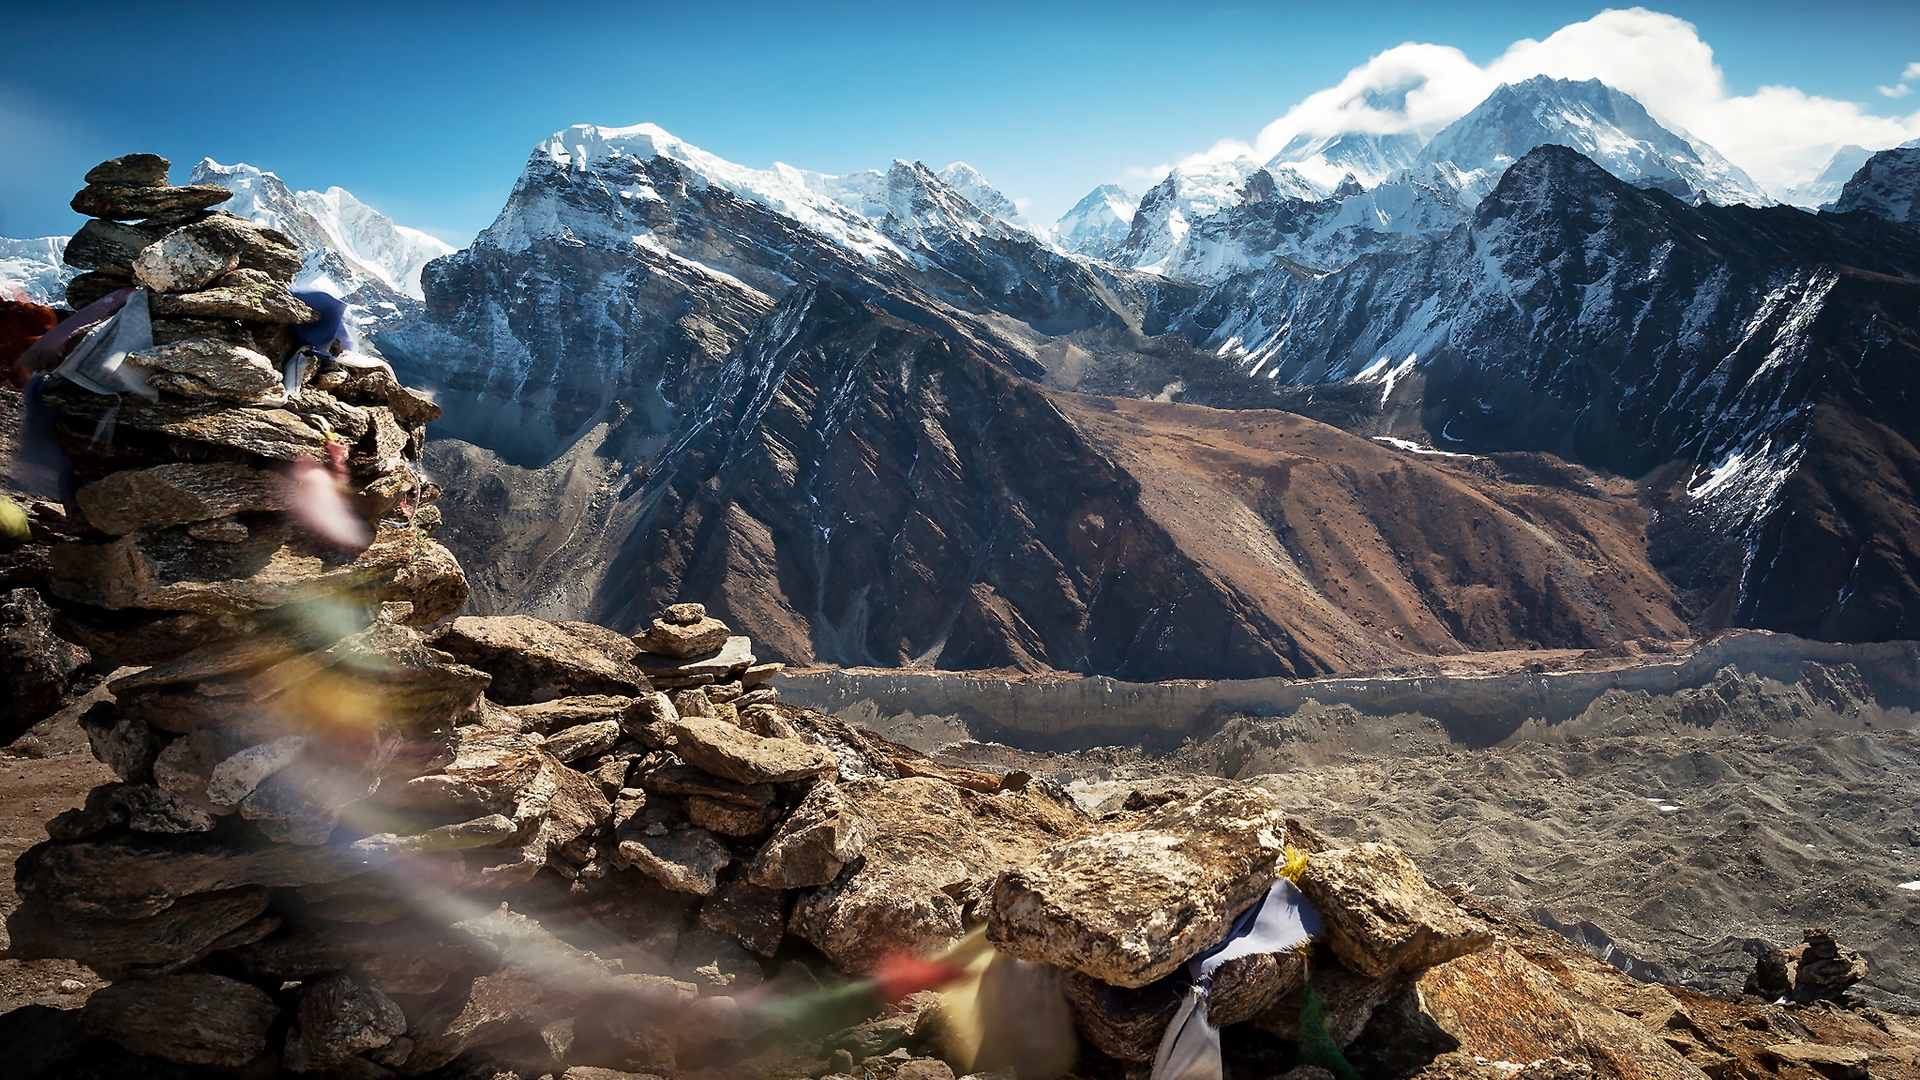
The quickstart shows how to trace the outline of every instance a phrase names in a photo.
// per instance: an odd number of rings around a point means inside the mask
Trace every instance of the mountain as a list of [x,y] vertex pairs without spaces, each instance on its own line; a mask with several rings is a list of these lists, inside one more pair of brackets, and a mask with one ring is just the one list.
[[56,307],[65,307],[65,285],[78,271],[64,264],[63,257],[68,238],[63,236],[32,239],[0,239],[0,298],[21,299]]
[[1289,170],[1316,186],[1322,194],[1330,194],[1350,176],[1366,189],[1377,186],[1419,163],[1422,140],[1414,133],[1380,133],[1345,132],[1331,135],[1316,136],[1303,133],[1294,137],[1265,164],[1272,173]]
[[1281,259],[1314,270],[1337,270],[1366,252],[1408,250],[1438,239],[1465,222],[1472,208],[1519,158],[1540,145],[1563,145],[1578,150],[1626,181],[1667,190],[1689,200],[1766,205],[1771,201],[1740,171],[1711,150],[1659,125],[1636,100],[1595,80],[1579,82],[1542,77],[1503,86],[1424,145],[1412,133],[1297,135],[1262,167],[1248,159],[1178,167],[1142,198],[1126,242],[1101,256],[1133,269],[1213,286]]
[[1508,167],[1540,145],[1571,147],[1628,183],[1661,189],[1687,200],[1763,206],[1772,202],[1744,172],[1711,149],[1659,125],[1635,99],[1596,80],[1577,81],[1538,76],[1521,82],[1501,85],[1471,111],[1436,134],[1420,154],[1424,163],[1449,165],[1460,171],[1461,190],[1470,206],[1479,192],[1491,189]]
[[323,279],[333,281],[369,324],[377,328],[414,309],[422,295],[420,276],[427,263],[456,249],[418,230],[399,226],[336,186],[324,192],[290,190],[276,175],[246,164],[224,165],[205,158],[192,170],[190,183],[225,186],[236,194],[220,208],[286,233],[301,247],[307,262],[300,279],[303,284]]
[[1163,286],[1084,265],[975,205],[921,164],[897,161],[888,169],[833,177],[780,165],[761,171],[726,162],[650,124],[630,128],[575,127],[554,135],[535,149],[499,217],[466,249],[427,267],[425,313],[379,338],[410,379],[440,389],[449,416],[440,429],[525,465],[545,464],[564,452],[599,418],[620,415],[629,437],[659,438],[702,406],[707,383],[759,323],[797,288],[824,281],[913,319],[962,326],[1017,369],[1039,374],[1032,343],[1051,335],[1140,325]]
[[1873,154],[1858,145],[1847,145],[1838,149],[1821,172],[1814,178],[1788,189],[1782,196],[1783,202],[1809,209],[1817,209],[1832,203],[1840,194],[1846,183]]
[[[1920,633],[1920,541],[1911,494],[1920,429],[1902,403],[1919,395],[1920,238],[1873,214],[1816,217],[1789,208],[1691,206],[1665,193],[1629,185],[1570,149],[1547,144],[1521,158],[1476,209],[1467,227],[1417,251],[1366,255],[1336,273],[1314,275],[1281,264],[1220,286],[1189,318],[1209,346],[1262,342],[1264,374],[1285,384],[1380,387],[1373,421],[1386,434],[1479,451],[1542,451],[1621,475],[1647,477],[1660,513],[1650,527],[1656,559],[1710,625],[1756,626],[1829,639],[1864,640]],[[1889,157],[1886,190],[1903,190],[1896,165],[1913,175],[1912,163]]]
[[[407,379],[436,387],[447,410],[427,459],[445,489],[446,538],[473,567],[477,606],[632,627],[665,600],[699,599],[792,662],[1073,670],[1145,678],[1346,672],[1466,649],[1613,646],[1627,640],[1748,625],[1837,640],[1878,640],[1920,632],[1920,436],[1900,405],[1920,391],[1920,243],[1889,197],[1844,215],[1710,203],[1625,181],[1567,146],[1535,146],[1469,209],[1440,161],[1315,199],[1282,189],[1273,171],[1247,161],[1175,171],[1143,199],[1115,263],[1070,256],[988,212],[919,162],[840,176],[737,166],[648,127],[568,130],[536,147],[499,218],[470,247],[427,266],[424,311],[377,337]],[[1144,240],[1177,233],[1179,244],[1136,271]],[[1875,191],[1900,191],[1898,156]],[[1189,257],[1210,250],[1238,253],[1209,266]]]
[[[1198,290],[1069,258],[984,211],[917,162],[848,177],[739,168],[651,128],[565,131],[536,149],[500,216],[470,247],[427,267],[425,312],[377,339],[405,376],[438,387],[447,414],[428,449],[428,468],[444,488],[445,538],[472,568],[477,606],[637,626],[664,597],[701,599],[776,656],[793,661],[1078,670],[1156,679],[1189,672],[1287,675],[1381,666],[1423,653],[1536,645],[1584,647],[1682,632],[1682,618],[1644,557],[1643,517],[1630,490],[1526,462],[1476,463],[1408,454],[1301,418],[1169,404],[1148,411],[1060,389],[1077,385],[1201,395],[1235,380],[1233,363],[1152,331],[1199,298]],[[1407,528],[1406,498],[1480,518],[1485,532]],[[1602,535],[1623,574],[1597,583],[1565,552]],[[1269,498],[1238,486],[1248,471],[1273,470]],[[1209,450],[1181,441],[1181,426],[1215,426]],[[1338,530],[1324,513],[1335,504],[1357,507]]]
[[1466,219],[1468,211],[1450,182],[1405,171],[1390,182],[1366,190],[1350,177],[1327,198],[1309,198],[1281,187],[1278,174],[1266,169],[1253,172],[1238,193],[1237,203],[1206,216],[1180,220],[1179,233],[1163,228],[1155,215],[1166,192],[1165,184],[1148,194],[1127,245],[1117,257],[1124,262],[1130,253],[1165,249],[1150,269],[1170,278],[1212,284],[1280,262],[1311,270],[1330,270],[1345,266],[1363,253],[1386,250],[1411,250],[1451,231]]
[[1034,226],[1023,216],[1014,202],[991,184],[985,176],[964,162],[953,162],[935,174],[941,181],[971,202],[977,207],[1003,222],[1028,231],[1034,231]]
[[1065,250],[1098,259],[1110,259],[1126,240],[1141,199],[1118,185],[1102,183],[1054,223],[1053,234],[1056,244]]
[[1886,220],[1920,226],[1920,218],[1915,217],[1915,202],[1920,199],[1920,146],[1898,148],[1873,154],[1847,182],[1831,208],[1838,213],[1864,211]]

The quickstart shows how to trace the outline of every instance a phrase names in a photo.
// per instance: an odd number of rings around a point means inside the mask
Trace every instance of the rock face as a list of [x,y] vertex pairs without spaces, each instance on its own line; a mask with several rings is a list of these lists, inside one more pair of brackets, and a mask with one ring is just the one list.
[[1235,917],[1264,895],[1273,880],[1285,841],[1285,815],[1271,795],[1257,788],[1233,786],[1156,809],[1122,829],[1104,830],[1047,851],[1041,859],[1005,874],[995,883],[987,936],[1003,953],[1070,968],[1116,987],[1142,987],[1175,971],[1194,955],[1223,940]]

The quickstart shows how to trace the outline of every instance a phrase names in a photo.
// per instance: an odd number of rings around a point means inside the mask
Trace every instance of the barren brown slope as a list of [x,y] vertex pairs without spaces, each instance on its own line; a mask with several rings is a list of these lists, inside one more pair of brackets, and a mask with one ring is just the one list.
[[1467,458],[1414,453],[1352,435],[1294,414],[1055,394],[1055,403],[1090,443],[1140,483],[1139,506],[1223,587],[1286,626],[1330,671],[1371,667],[1404,650],[1427,655],[1550,646],[1591,648],[1634,638],[1684,636],[1686,627],[1674,593],[1646,559],[1645,518],[1630,481],[1603,478],[1539,454]]

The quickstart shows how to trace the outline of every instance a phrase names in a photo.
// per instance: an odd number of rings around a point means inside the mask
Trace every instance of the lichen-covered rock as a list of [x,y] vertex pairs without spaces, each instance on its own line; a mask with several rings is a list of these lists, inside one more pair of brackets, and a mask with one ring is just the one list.
[[133,273],[140,282],[158,293],[179,293],[200,290],[239,266],[237,254],[229,251],[217,251],[203,242],[190,230],[178,230],[152,243],[138,253],[132,264]]
[[1297,884],[1325,921],[1327,942],[1344,964],[1368,978],[1415,971],[1485,948],[1493,939],[1491,929],[1467,914],[1421,874],[1417,866],[1399,849],[1372,842],[1313,854]]
[[140,187],[159,187],[168,185],[169,159],[150,153],[135,153],[103,161],[84,174],[84,182],[88,184]]
[[763,846],[746,869],[747,879],[768,889],[793,889],[828,884],[865,848],[868,825],[843,799],[837,786],[829,782],[818,783],[781,824],[777,832]]
[[270,1027],[280,1012],[269,995],[252,985],[213,974],[193,973],[122,982],[95,991],[85,1007],[84,1021],[89,1032],[111,1039],[132,1051],[188,1065],[235,1067],[247,1064],[265,1052]]
[[1006,873],[996,882],[987,936],[1001,951],[1017,957],[1074,969],[1117,987],[1140,987],[1170,974],[1195,955],[1222,940],[1234,919],[1270,887],[1284,844],[1284,813],[1269,792],[1236,784],[1149,810],[1112,828],[1053,847],[1036,860]]
[[129,352],[125,362],[149,373],[147,383],[153,389],[186,397],[213,398],[245,404],[283,405],[288,398],[279,369],[265,356],[246,347],[212,339],[191,339]]
[[762,738],[721,720],[685,717],[668,725],[676,741],[675,752],[689,764],[723,778],[746,784],[786,783],[831,774],[837,770],[834,758],[824,749],[795,740]]

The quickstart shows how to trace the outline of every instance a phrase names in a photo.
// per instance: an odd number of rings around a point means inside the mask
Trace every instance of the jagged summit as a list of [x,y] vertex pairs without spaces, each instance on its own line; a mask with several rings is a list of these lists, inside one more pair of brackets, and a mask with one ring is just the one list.
[[1847,182],[1832,207],[1837,212],[1865,210],[1889,221],[1905,223],[1920,223],[1914,216],[1915,201],[1920,199],[1920,145],[1888,150],[1872,155]]
[[422,299],[421,272],[428,262],[454,252],[455,248],[419,230],[399,226],[336,185],[323,192],[291,190],[277,175],[244,163],[224,165],[207,157],[193,168],[190,183],[224,186],[235,193],[221,208],[287,234],[299,245],[306,263],[300,277],[302,285],[329,280],[375,327],[398,317]]
[[1024,216],[1014,201],[999,190],[980,172],[964,162],[954,162],[934,173],[938,178],[978,207],[999,220],[1029,231],[1035,231],[1034,226]]
[[1057,220],[1053,228],[1054,241],[1063,249],[1095,258],[1106,259],[1114,255],[1127,238],[1140,198],[1117,184],[1101,184]]
[[1659,124],[1636,99],[1597,80],[1577,81],[1540,76],[1500,86],[1473,110],[1434,136],[1421,154],[1421,162],[1451,165],[1461,171],[1463,192],[1490,190],[1507,168],[1539,145],[1561,145],[1575,149],[1618,177],[1638,186],[1656,187],[1690,200],[1767,205],[1772,202],[1745,173],[1711,149]]

